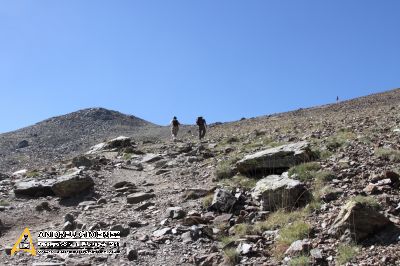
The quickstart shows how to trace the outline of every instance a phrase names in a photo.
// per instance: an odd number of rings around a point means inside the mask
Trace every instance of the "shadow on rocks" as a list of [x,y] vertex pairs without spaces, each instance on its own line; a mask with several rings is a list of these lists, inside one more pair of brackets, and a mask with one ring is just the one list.
[[367,239],[362,242],[362,245],[366,246],[377,245],[386,246],[397,243],[400,243],[400,227],[397,226],[393,224],[390,224],[381,230],[371,237]]
[[68,207],[78,206],[79,204],[80,203],[84,201],[91,200],[94,198],[100,198],[100,195],[95,192],[93,188],[91,188],[67,198],[61,198],[59,202],[59,204],[63,206]]

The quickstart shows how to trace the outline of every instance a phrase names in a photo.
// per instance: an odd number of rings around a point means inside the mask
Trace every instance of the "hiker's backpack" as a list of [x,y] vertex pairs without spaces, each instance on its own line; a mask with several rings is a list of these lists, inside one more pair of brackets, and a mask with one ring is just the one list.
[[174,127],[178,127],[179,125],[179,123],[177,119],[174,119],[173,118],[172,123]]
[[198,117],[196,123],[198,126],[204,126],[205,122],[205,121],[202,117]]

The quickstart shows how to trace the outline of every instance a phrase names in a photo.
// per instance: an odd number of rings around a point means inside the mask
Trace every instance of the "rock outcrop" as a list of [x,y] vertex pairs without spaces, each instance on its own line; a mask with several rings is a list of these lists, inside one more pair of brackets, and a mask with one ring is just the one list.
[[280,175],[271,175],[264,178],[258,181],[255,187],[252,192],[252,198],[260,203],[263,210],[267,211],[271,211],[276,210],[280,208],[291,208],[296,207],[303,206],[310,200],[311,196],[309,191],[308,191],[303,183],[297,180],[290,179],[287,175],[287,173]]
[[90,150],[85,154],[93,154],[106,150],[120,149],[124,148],[129,147],[133,144],[131,138],[123,136],[119,136],[119,137],[112,139],[106,142],[100,143],[90,148]]
[[298,164],[310,161],[313,156],[311,151],[309,148],[309,142],[299,142],[280,146],[261,151],[254,154],[248,155],[241,160],[236,163],[236,167],[239,172],[244,174],[248,174],[281,173],[285,171],[291,167]]
[[88,175],[84,174],[80,171],[76,171],[76,172],[62,176],[58,177],[53,184],[51,188],[55,195],[64,198],[73,196],[81,192],[89,189],[94,186],[94,182],[92,178]]
[[363,203],[358,202],[351,200],[342,208],[338,216],[334,222],[330,230],[330,234],[340,235],[344,238],[350,238],[354,241],[358,242],[377,232],[387,226],[391,224],[391,221],[378,211],[374,208]]
[[19,182],[15,184],[15,187],[14,192],[16,196],[34,197],[38,197],[49,196],[54,195],[54,191],[52,190],[52,186],[55,182],[55,179],[39,180],[35,180],[31,179],[33,180],[28,180]]

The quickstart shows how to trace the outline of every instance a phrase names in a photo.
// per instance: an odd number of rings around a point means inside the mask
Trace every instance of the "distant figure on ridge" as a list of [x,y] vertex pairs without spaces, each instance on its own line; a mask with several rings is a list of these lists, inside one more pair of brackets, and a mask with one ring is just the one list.
[[197,118],[196,123],[198,125],[199,129],[199,138],[200,140],[205,137],[206,131],[206,122],[204,118],[200,116],[200,117]]
[[171,122],[171,130],[172,140],[175,141],[178,133],[180,124],[179,121],[178,121],[176,116],[174,116]]
[[339,100],[339,96],[336,97],[336,102],[340,101]]

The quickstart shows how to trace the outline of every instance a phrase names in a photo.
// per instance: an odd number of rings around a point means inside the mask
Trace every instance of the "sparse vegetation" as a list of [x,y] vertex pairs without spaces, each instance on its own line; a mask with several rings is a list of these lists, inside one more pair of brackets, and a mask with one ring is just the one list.
[[279,236],[278,242],[289,245],[293,243],[294,241],[299,240],[305,238],[309,235],[311,229],[310,225],[302,221],[294,221],[296,222],[287,225],[281,229],[279,233],[280,237]]
[[[221,238],[227,237],[225,233],[226,233],[226,232],[229,228],[230,227],[228,223],[223,222],[215,224],[215,227],[219,230],[221,231],[218,234],[218,239],[223,239]],[[233,235],[232,238],[234,237]]]
[[9,202],[3,199],[0,199],[0,206],[8,206],[11,204]]
[[230,144],[240,141],[238,140],[240,139],[234,136],[231,137],[230,137],[224,141],[226,142],[224,143]]
[[[186,192],[183,195],[183,197],[184,201],[188,200],[192,200],[200,198],[204,196],[205,195],[198,194],[191,190]],[[208,194],[211,196],[212,196],[212,194]]]
[[223,247],[235,241],[236,241],[237,238],[233,236],[222,236],[219,240],[221,243]]
[[310,258],[307,256],[298,256],[300,257],[296,257],[290,260],[289,265],[290,266],[306,266],[310,265]]
[[217,180],[225,179],[233,177],[235,173],[234,166],[234,164],[240,159],[236,158],[230,158],[232,159],[222,161],[218,164],[216,168],[214,173]]
[[353,244],[340,244],[337,249],[337,264],[339,265],[343,265],[346,263],[351,261],[359,252],[359,247]]
[[322,170],[324,171],[319,171],[315,173],[315,176],[313,186],[313,194],[315,199],[318,199],[322,193],[324,191],[322,191],[325,187],[327,183],[333,180],[335,176],[332,172]]
[[306,238],[309,234],[311,229],[310,225],[300,220],[295,221],[295,222],[288,224],[282,228],[279,232],[279,236],[276,241],[274,247],[273,252],[273,256],[277,258],[278,259],[282,259],[284,253],[287,249],[294,241]]
[[31,170],[33,171],[29,171],[26,173],[26,177],[30,178],[37,177],[40,175],[39,171],[37,170]]
[[312,152],[314,154],[314,158],[321,159],[321,160],[325,160],[331,156],[332,156],[333,153],[330,151],[326,149],[313,149]]
[[124,160],[130,160],[131,159],[133,154],[131,153],[124,153],[122,157],[123,157]]
[[215,175],[218,180],[225,179],[232,177],[234,174],[233,169],[232,171],[231,165],[225,162],[223,162],[218,165],[215,171]]
[[357,136],[354,133],[348,129],[342,129],[334,135],[328,138],[326,144],[326,148],[330,151],[335,151],[339,148],[343,146],[348,140],[353,139]]
[[243,236],[250,234],[253,232],[253,226],[249,224],[243,223],[239,224],[236,224],[234,227],[234,229],[235,235],[240,237]]
[[373,209],[378,210],[380,209],[380,205],[378,201],[374,198],[370,196],[364,196],[358,195],[351,200],[353,201],[362,204]]
[[304,209],[302,210],[298,210],[290,212],[287,212],[283,210],[279,210],[275,212],[268,216],[268,217],[265,221],[257,222],[256,222],[254,226],[254,230],[257,232],[262,232],[266,230],[273,230],[284,226],[292,222],[299,220],[303,220],[307,213]]
[[206,209],[210,206],[211,206],[212,201],[213,199],[213,195],[211,194],[209,195],[208,195],[204,197],[203,196],[202,205],[204,209]]
[[316,183],[325,184],[330,181],[332,181],[335,177],[334,173],[329,171],[326,171],[322,170],[324,171],[319,171],[315,173],[315,181]]
[[389,148],[380,148],[375,151],[375,155],[380,158],[391,161],[392,162],[400,162],[400,151]]
[[288,172],[289,176],[291,176],[295,175],[297,180],[306,181],[311,180],[315,178],[316,176],[316,171],[318,171],[321,167],[319,163],[315,162],[308,162],[310,163],[305,163],[294,166],[290,168]]
[[309,213],[311,213],[317,210],[321,210],[320,209],[322,205],[321,201],[319,200],[317,199],[319,198],[314,198],[305,208],[305,210]]
[[257,182],[257,180],[253,178],[249,178],[243,175],[235,175],[235,176],[229,179],[226,179],[222,181],[222,184],[227,187],[239,187],[247,189],[251,189],[254,188]]
[[261,148],[262,147],[264,149],[271,148],[285,144],[283,143],[273,141],[271,138],[262,138],[261,140],[259,139],[256,141],[251,142],[244,145],[243,145],[242,149],[248,152],[252,151],[257,148]]
[[237,265],[235,264],[239,263],[239,254],[236,250],[235,248],[229,248],[224,250],[224,256],[225,262],[229,265]]

